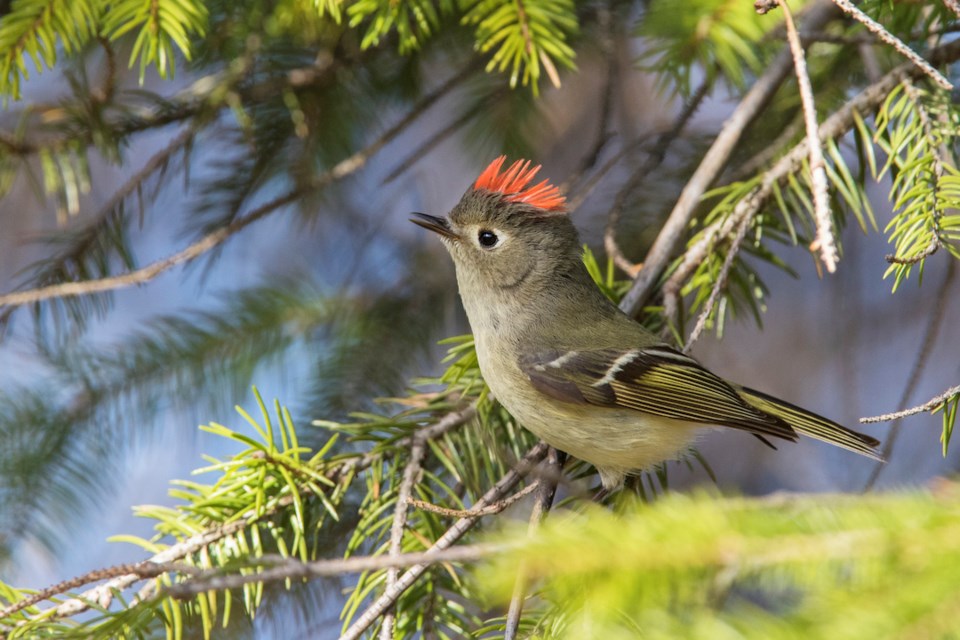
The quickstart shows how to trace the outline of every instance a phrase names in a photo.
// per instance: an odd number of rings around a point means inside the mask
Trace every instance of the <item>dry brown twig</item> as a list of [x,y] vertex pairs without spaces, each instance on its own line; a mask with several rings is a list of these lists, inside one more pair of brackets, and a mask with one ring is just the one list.
[[799,93],[800,94],[809,154],[809,167],[811,174],[811,188],[814,205],[814,217],[816,224],[816,239],[814,244],[819,251],[822,262],[829,273],[835,272],[839,256],[833,229],[833,221],[829,203],[828,182],[824,157],[818,130],[818,126],[812,86],[807,69],[803,47],[790,10],[786,0],[779,0],[779,4],[784,13],[786,31],[797,77]]
[[922,413],[934,411],[956,396],[960,395],[960,384],[948,389],[944,392],[922,404],[914,407],[886,414],[876,416],[859,418],[861,423],[868,423],[885,422],[899,419]]
[[449,517],[468,518],[499,514],[538,488],[540,480],[535,480],[520,490],[502,499],[480,508],[475,505],[469,509],[453,509],[433,504],[425,501],[414,499],[408,499],[409,506],[425,511]]
[[[0,619],[6,618],[25,609],[64,593],[71,591],[88,584],[121,576],[134,575],[142,579],[150,578],[169,573],[178,573],[190,575],[195,575],[200,571],[195,566],[179,563],[159,563],[148,561],[143,562],[123,564],[92,571],[41,590],[21,600],[14,602],[0,610]],[[104,607],[110,605],[108,600],[106,603],[100,602]]]
[[648,152],[647,158],[618,192],[608,214],[604,232],[604,249],[616,266],[631,277],[635,276],[642,265],[635,264],[624,255],[616,239],[617,228],[625,206],[627,198],[647,177],[650,173],[662,164],[669,146],[678,137],[709,93],[712,83],[705,79],[686,102],[684,107],[668,129],[657,136]]
[[[697,168],[686,184],[675,206],[647,254],[643,266],[620,305],[627,315],[636,316],[654,290],[663,271],[672,258],[687,230],[695,210],[703,195],[721,173],[743,132],[769,101],[793,66],[790,50],[784,50],[770,64],[764,73],[760,76],[731,114]],[[818,30],[836,15],[836,9],[829,0],[824,0],[809,8],[804,25],[805,29]]]
[[[398,491],[391,531],[389,554],[392,558],[402,555],[402,542],[407,520],[407,515],[411,493],[421,474],[421,465],[425,452],[425,440],[417,433],[413,438],[410,457],[405,468],[402,480]],[[380,634],[381,640],[391,640],[393,636],[393,629],[394,615],[392,610],[385,614]],[[399,567],[392,567],[388,570],[386,584],[388,588],[394,587],[399,577]]]
[[[529,520],[528,535],[532,537],[538,529],[541,522],[552,507],[559,479],[562,473],[564,454],[559,453],[555,448],[551,447],[548,452],[545,462],[546,472],[542,478],[534,483],[538,486],[537,499],[533,506]],[[518,634],[520,618],[522,613],[527,581],[526,569],[522,563],[518,568],[514,588],[505,622],[504,640],[514,640]]]
[[[947,271],[934,299],[934,307],[929,316],[914,362],[898,403],[899,411],[878,416],[861,418],[860,423],[869,423],[893,421],[884,443],[881,455],[884,460],[890,460],[892,453],[902,431],[902,418],[933,409],[938,404],[932,401],[911,409],[905,408],[921,379],[925,364],[936,343],[940,331],[946,318],[950,291],[957,270],[953,259],[947,261]],[[887,465],[879,462],[873,469],[864,486],[864,492],[873,488]],[[942,395],[949,396],[951,390]]]
[[881,40],[892,47],[902,55],[907,58],[943,89],[952,90],[953,86],[936,68],[902,41],[860,10],[849,0],[832,0],[836,6],[861,23]]
[[300,578],[307,579],[384,569],[398,569],[407,567],[428,566],[450,562],[475,561],[504,551],[510,547],[503,544],[474,544],[455,547],[394,555],[362,556],[304,562],[294,557],[273,556],[261,558],[261,564],[268,564],[272,566],[250,573],[239,573],[223,574],[217,570],[204,571],[197,574],[190,580],[168,587],[162,593],[177,599],[187,599],[207,591],[232,589],[253,583],[267,583]]
[[[427,570],[428,564],[415,564],[400,577],[392,588],[385,589],[384,593],[373,602],[366,609],[341,636],[339,640],[356,640],[380,616]],[[519,462],[517,468],[511,470],[476,502],[475,507],[482,508],[498,500],[524,477],[547,453],[547,445],[540,443],[532,448]],[[470,529],[480,520],[478,516],[460,518],[435,542],[425,554],[429,554],[450,548]]]

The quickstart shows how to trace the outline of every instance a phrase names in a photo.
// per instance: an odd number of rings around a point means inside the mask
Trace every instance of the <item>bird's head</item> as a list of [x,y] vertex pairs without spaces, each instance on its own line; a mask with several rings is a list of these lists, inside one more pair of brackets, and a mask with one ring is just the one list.
[[557,187],[546,181],[530,186],[540,166],[531,166],[530,161],[518,160],[503,171],[504,155],[491,163],[468,190],[446,218],[417,212],[411,221],[438,234],[455,261],[462,294],[464,289],[522,291],[541,286],[556,272],[568,269],[571,264],[579,264],[581,251],[576,230],[566,213],[565,199]]

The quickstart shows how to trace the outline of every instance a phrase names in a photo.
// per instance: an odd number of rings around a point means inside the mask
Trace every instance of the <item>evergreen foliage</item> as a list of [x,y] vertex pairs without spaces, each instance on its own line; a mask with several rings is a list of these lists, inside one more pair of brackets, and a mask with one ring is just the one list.
[[[706,97],[739,100],[763,81],[773,87],[700,194],[638,318],[682,346],[696,323],[720,334],[731,319],[746,314],[760,325],[770,292],[762,276],[765,264],[789,271],[787,251],[809,251],[818,266],[814,173],[801,120],[801,97],[790,71],[770,76],[785,54],[783,14],[756,12],[748,0],[16,0],[0,4],[0,92],[8,111],[0,129],[0,196],[13,198],[25,185],[53,209],[58,228],[43,237],[41,257],[19,274],[16,291],[0,295],[4,341],[28,336],[40,370],[0,390],[0,568],[14,567],[25,544],[56,552],[93,505],[120,482],[118,455],[150,432],[171,407],[204,416],[202,431],[231,453],[207,458],[196,479],[174,481],[169,506],[138,506],[135,513],[153,523],[148,539],[118,534],[152,558],[42,592],[0,581],[0,637],[243,637],[274,608],[311,598],[309,578],[344,593],[334,604],[345,633],[365,619],[365,610],[399,588],[396,599],[359,632],[366,637],[503,637],[512,623],[504,616],[521,574],[527,579],[520,629],[530,637],[948,637],[956,598],[956,488],[858,496],[743,498],[669,493],[668,464],[634,479],[626,491],[591,506],[592,468],[579,461],[536,466],[547,454],[487,393],[469,335],[445,341],[449,355],[439,364],[431,340],[448,327],[452,283],[436,273],[436,255],[385,232],[381,206],[397,176],[414,177],[417,163],[451,138],[482,158],[499,151],[548,155],[564,146],[554,138],[580,126],[553,116],[550,105],[597,100],[597,138],[564,186],[573,202],[608,191],[603,208],[659,226],[715,133],[683,133],[687,118]],[[828,1],[790,4],[804,33],[835,231],[854,224],[864,233],[880,233],[892,244],[885,273],[896,296],[928,266],[960,260],[959,112],[951,93]],[[293,209],[291,241],[321,235],[308,262],[283,264],[298,249],[251,243],[250,265],[265,266],[256,286],[245,283],[187,308],[164,308],[109,340],[96,330],[113,317],[115,289],[148,284],[163,273],[203,288],[236,238]],[[954,81],[959,18],[947,4],[868,0],[856,6]],[[616,82],[625,59],[652,74],[663,95],[688,102],[673,131],[635,141],[613,123],[638,114],[616,112]],[[469,510],[513,494],[523,518],[562,468],[561,499],[537,534],[501,525],[505,518]],[[302,376],[301,389],[270,407],[255,393],[257,408],[230,426],[209,422],[253,384],[274,376]],[[633,281],[585,249],[587,270],[614,301],[632,291]],[[941,413],[944,456],[960,406],[960,386],[920,409]],[[603,71],[602,95],[572,94],[567,81],[580,68]],[[158,261],[142,237],[160,228],[187,246]],[[97,201],[104,163],[127,171],[121,185]],[[337,558],[372,560],[357,570],[320,573],[315,562]],[[379,256],[376,268],[344,265],[342,245]],[[406,564],[398,576],[384,560],[432,550],[438,562]],[[478,565],[442,558],[452,547],[497,556]],[[56,79],[57,99],[40,101],[33,74]],[[382,184],[363,168],[379,159],[393,172]],[[642,256],[649,239],[607,236]],[[428,133],[414,144],[396,144],[415,125]],[[889,208],[867,198],[873,184],[889,195]],[[408,586],[396,587],[410,564],[423,567]],[[683,462],[710,468],[692,451]],[[143,153],[142,139],[153,133],[154,147]]]

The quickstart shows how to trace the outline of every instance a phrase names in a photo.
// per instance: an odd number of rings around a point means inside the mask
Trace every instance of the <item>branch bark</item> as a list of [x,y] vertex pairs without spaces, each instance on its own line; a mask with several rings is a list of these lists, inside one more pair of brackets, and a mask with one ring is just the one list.
[[[749,90],[726,122],[698,167],[685,186],[675,206],[647,254],[643,266],[620,305],[621,309],[629,315],[634,316],[638,314],[653,292],[662,273],[680,245],[682,238],[703,195],[720,175],[746,127],[758,115],[773,96],[792,68],[792,59],[789,49],[784,49]],[[828,0],[822,0],[808,11],[805,29],[819,30],[838,14],[837,9]]]
[[[425,572],[429,565],[424,563],[419,563],[414,565],[403,574],[392,588],[387,589],[349,626],[339,640],[356,640],[381,615]],[[547,454],[547,445],[540,443],[532,448],[521,460],[517,468],[510,471],[477,501],[474,506],[481,508],[500,499],[536,465]],[[448,549],[454,544],[479,521],[479,516],[464,517],[452,525],[430,548],[425,554],[429,554]]]

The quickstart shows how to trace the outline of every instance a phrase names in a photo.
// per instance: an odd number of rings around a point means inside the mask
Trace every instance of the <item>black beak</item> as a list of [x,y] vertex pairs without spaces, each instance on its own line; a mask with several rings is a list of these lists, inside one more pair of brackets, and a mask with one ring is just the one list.
[[417,225],[451,239],[457,239],[458,237],[451,229],[448,221],[446,218],[434,216],[419,212],[412,212],[412,215],[417,217],[409,220]]

